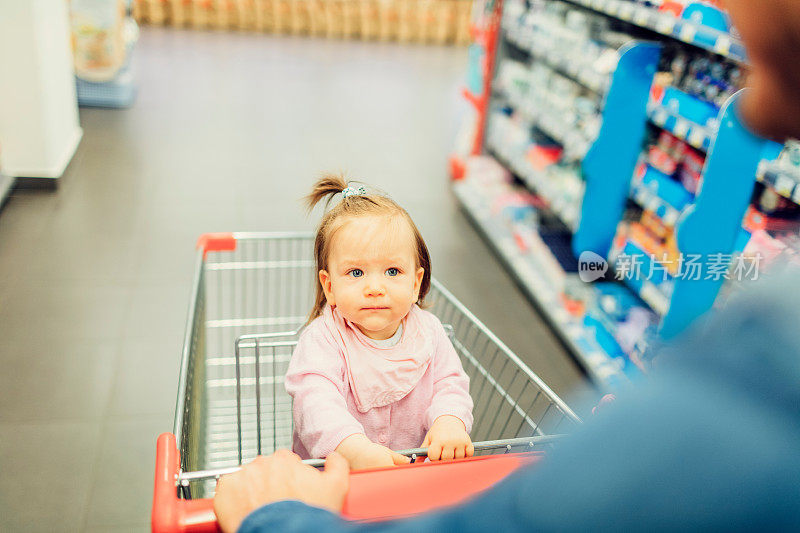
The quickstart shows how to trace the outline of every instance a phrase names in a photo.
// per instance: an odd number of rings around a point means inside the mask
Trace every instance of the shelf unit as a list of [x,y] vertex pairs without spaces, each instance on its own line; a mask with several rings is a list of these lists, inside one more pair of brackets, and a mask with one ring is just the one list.
[[592,380],[604,390],[613,390],[629,380],[621,370],[625,363],[618,358],[613,358],[597,343],[593,332],[570,316],[559,299],[559,292],[545,281],[541,266],[537,264],[537,255],[550,255],[546,244],[540,240],[535,240],[530,253],[522,253],[510,232],[497,225],[492,223],[492,218],[485,204],[480,201],[481,195],[471,190],[467,182],[454,183],[453,190],[463,210],[478,231],[507,269],[523,292],[536,307],[565,346],[577,357]]
[[561,119],[560,114],[548,107],[542,107],[538,110],[523,99],[517,96],[497,94],[494,99],[502,100],[518,111],[521,116],[533,127],[538,129],[565,147],[570,146],[573,157],[580,159],[584,158],[591,144],[590,140],[579,137],[571,138],[571,132]]
[[800,203],[800,171],[792,171],[784,168],[773,161],[762,161],[758,168],[757,177],[758,181],[768,186],[785,198],[796,203]]
[[[618,68],[603,80],[592,61],[569,62],[570,53],[551,45],[543,53],[534,33],[515,24],[514,17],[523,16],[515,9],[513,17],[501,17],[497,53],[527,54],[530,62],[538,62],[601,96],[602,127],[597,139],[587,140],[586,149],[577,153],[586,187],[580,215],[571,219],[564,214],[546,173],[532,168],[516,138],[512,148],[486,134],[482,152],[490,154],[547,204],[547,208],[573,232],[572,247],[576,259],[588,251],[613,262],[610,252],[628,202],[636,203],[645,211],[653,213],[674,230],[681,252],[708,257],[721,251],[734,252],[759,162],[764,157],[766,141],[752,136],[744,129],[733,110],[738,95],[728,101],[716,118],[702,125],[682,116],[675,105],[662,104],[651,90],[662,50],[662,44],[632,41],[619,50]],[[581,322],[570,316],[555,289],[537,282],[532,260],[513,247],[513,237],[498,229],[462,191],[468,185],[458,182],[453,186],[464,209],[527,295],[562,340],[567,349],[601,387],[617,386],[635,376],[629,365],[609,364],[617,354],[603,350],[606,345],[595,336],[597,320]],[[639,185],[633,180],[648,128],[656,127],[666,131],[707,155],[702,186],[688,208],[677,208],[659,196],[659,190]],[[683,19],[629,2],[610,0],[553,0],[627,23],[634,33],[648,30],[738,62],[746,61],[742,44],[729,34],[694,22],[711,20],[709,13],[692,11]],[[719,280],[704,280],[694,283],[675,277],[666,293],[648,279],[629,287],[633,294],[660,319],[658,336],[666,340],[680,333],[696,318],[711,309],[723,283]],[[574,132],[550,106],[537,106],[516,92],[498,88],[489,85],[487,108],[511,109],[510,121],[535,128],[563,146]],[[800,195],[800,186],[777,177],[775,169],[762,162],[759,180],[779,186],[782,195]]]
[[[727,32],[707,26],[647,7],[638,5],[628,0],[562,0],[564,1],[617,19],[699,48],[739,62],[746,62],[746,54],[744,46],[740,40]],[[697,5],[697,11],[691,12],[702,19],[704,6]]]
[[706,152],[710,149],[711,143],[716,133],[713,129],[695,123],[679,115],[673,113],[662,105],[652,102],[648,105],[648,113],[651,121],[656,125],[696,148]]
[[540,42],[535,39],[526,40],[521,34],[519,27],[513,24],[506,24],[503,28],[507,40],[522,50],[543,62],[556,71],[575,80],[591,90],[601,94],[607,91],[611,76],[597,71],[590,62],[575,63],[557,50],[544,53],[540,51]]
[[677,224],[682,213],[656,194],[649,188],[640,184],[634,183],[631,189],[631,199],[643,209],[653,212],[663,221],[665,225],[673,227]]
[[548,206],[551,212],[568,228],[574,233],[577,229],[579,212],[561,201],[552,189],[552,185],[548,183],[547,177],[535,169],[526,161],[520,158],[516,158],[505,150],[503,146],[488,139],[487,144],[487,152],[492,155],[541,198]]

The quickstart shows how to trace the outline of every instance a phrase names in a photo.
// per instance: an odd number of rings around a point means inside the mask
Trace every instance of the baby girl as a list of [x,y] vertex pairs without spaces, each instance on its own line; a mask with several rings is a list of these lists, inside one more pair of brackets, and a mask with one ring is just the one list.
[[388,197],[366,193],[363,187],[349,187],[342,177],[325,177],[318,181],[308,198],[309,210],[322,200],[341,193],[341,201],[324,215],[317,232],[314,249],[318,279],[316,302],[294,352],[285,379],[286,389],[293,398],[294,451],[303,458],[324,458],[334,450],[347,457],[353,469],[389,466],[410,461],[392,450],[427,447],[430,460],[461,458],[474,454],[470,436],[473,403],[468,391],[469,380],[438,318],[421,308],[431,283],[430,260],[426,244],[407,212]]

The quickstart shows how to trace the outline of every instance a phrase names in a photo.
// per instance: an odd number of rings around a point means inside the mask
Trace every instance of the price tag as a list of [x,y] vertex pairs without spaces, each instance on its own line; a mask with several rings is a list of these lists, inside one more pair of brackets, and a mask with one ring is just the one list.
[[657,25],[657,32],[664,34],[671,35],[675,27],[676,22],[673,16],[663,15],[659,19]]
[[779,174],[775,181],[775,190],[784,197],[791,198],[795,185],[794,181],[785,175]]
[[576,64],[572,63],[572,64],[567,65],[568,69],[568,72],[573,76],[577,77],[579,75],[580,69],[579,71],[579,66]]
[[654,212],[652,213],[657,213],[662,204],[659,198],[655,196],[650,196],[646,206],[647,210]]
[[648,8],[639,8],[636,12],[634,19],[635,23],[640,26],[648,26],[650,19],[650,13]]
[[696,29],[693,25],[689,24],[684,24],[680,32],[680,39],[688,43],[693,43],[696,35]]
[[676,122],[673,133],[677,136],[685,140],[690,128],[690,124],[686,120],[679,118]]
[[702,149],[704,146],[705,139],[706,137],[704,133],[701,129],[697,128],[692,130],[689,136],[688,141],[691,145],[697,148]]
[[725,55],[729,54],[732,42],[730,37],[726,35],[721,35],[717,40],[715,44],[715,51],[721,55]]
[[669,303],[663,293],[651,283],[644,283],[641,290],[641,296],[657,313],[664,314],[669,310]]
[[660,126],[664,126],[668,117],[667,112],[662,108],[657,108],[653,115],[653,120],[656,124]]
[[668,209],[664,217],[664,221],[665,225],[670,226],[674,226],[677,221],[679,214],[677,210],[673,209]]

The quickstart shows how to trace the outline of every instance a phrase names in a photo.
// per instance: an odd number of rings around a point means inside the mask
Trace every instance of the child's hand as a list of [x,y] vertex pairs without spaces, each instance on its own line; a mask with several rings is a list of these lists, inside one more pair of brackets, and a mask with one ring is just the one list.
[[386,467],[410,463],[410,459],[383,446],[372,442],[363,434],[354,434],[343,440],[335,450],[344,456],[349,460],[351,470],[358,470],[370,468]]
[[370,442],[370,443],[360,448],[358,453],[351,462],[351,470],[358,470],[370,468],[387,467],[398,465],[406,464],[410,462],[409,458],[393,451],[388,448],[378,444]]
[[450,415],[444,415],[437,418],[428,432],[422,444],[422,448],[428,447],[428,457],[431,461],[456,459],[471,457],[474,453],[474,447],[462,421],[457,417]]

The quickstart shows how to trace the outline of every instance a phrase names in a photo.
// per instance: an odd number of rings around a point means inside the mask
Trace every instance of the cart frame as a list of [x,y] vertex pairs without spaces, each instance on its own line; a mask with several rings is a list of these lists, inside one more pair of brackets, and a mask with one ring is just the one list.
[[[202,235],[199,242],[181,362],[173,433],[159,436],[153,514],[153,529],[203,531],[213,519],[210,500],[196,500],[193,488],[207,486],[222,475],[236,471],[244,461],[262,453],[262,400],[260,391],[265,381],[259,373],[264,351],[270,351],[273,374],[268,381],[272,386],[272,448],[278,447],[277,422],[279,404],[276,398],[278,378],[276,350],[283,350],[282,359],[286,360],[305,321],[305,315],[299,313],[301,305],[275,318],[261,311],[241,312],[233,319],[235,304],[226,305],[220,295],[224,291],[246,290],[246,274],[272,268],[313,270],[313,257],[310,253],[313,235],[309,233],[226,233]],[[461,303],[436,280],[432,278],[430,294],[436,300],[431,310],[442,320],[472,382],[470,393],[474,398],[476,415],[473,436],[481,430],[484,435],[494,434],[497,420],[505,420],[499,432],[507,433],[512,420],[517,429],[498,438],[474,442],[476,453],[507,453],[511,451],[531,451],[536,447],[548,445],[564,433],[581,422],[575,413],[525,364]],[[235,437],[236,449],[227,450],[229,465],[208,467],[200,463],[196,431],[207,428],[199,418],[207,396],[206,366],[210,365],[206,334],[211,323],[233,330],[218,344],[234,349],[233,358],[226,357],[223,365],[229,371],[235,370],[235,379],[216,379],[217,383],[234,381],[236,430],[228,447]],[[250,414],[256,433],[254,447],[248,449],[249,458],[243,452],[243,373],[246,350],[253,350],[253,378],[248,378],[256,398],[255,412]],[[291,283],[312,285],[315,278],[292,275],[288,290],[279,282],[272,288],[283,293],[292,289]],[[279,250],[291,250],[289,258],[273,258],[268,251],[273,244]],[[427,455],[427,450],[421,448],[399,451],[413,459]],[[218,309],[212,310],[214,303],[209,301],[209,289],[218,292]],[[206,276],[212,269],[217,271],[218,287]],[[259,257],[239,257],[247,246]],[[321,466],[324,460],[318,459],[304,461],[313,466]],[[174,524],[166,528],[157,528],[157,522]],[[179,529],[173,526],[179,522],[192,525]],[[303,254],[303,244],[309,245],[307,258]],[[570,427],[561,432],[561,424],[566,421]],[[209,318],[207,312],[223,313]],[[489,426],[478,428],[487,419]]]

